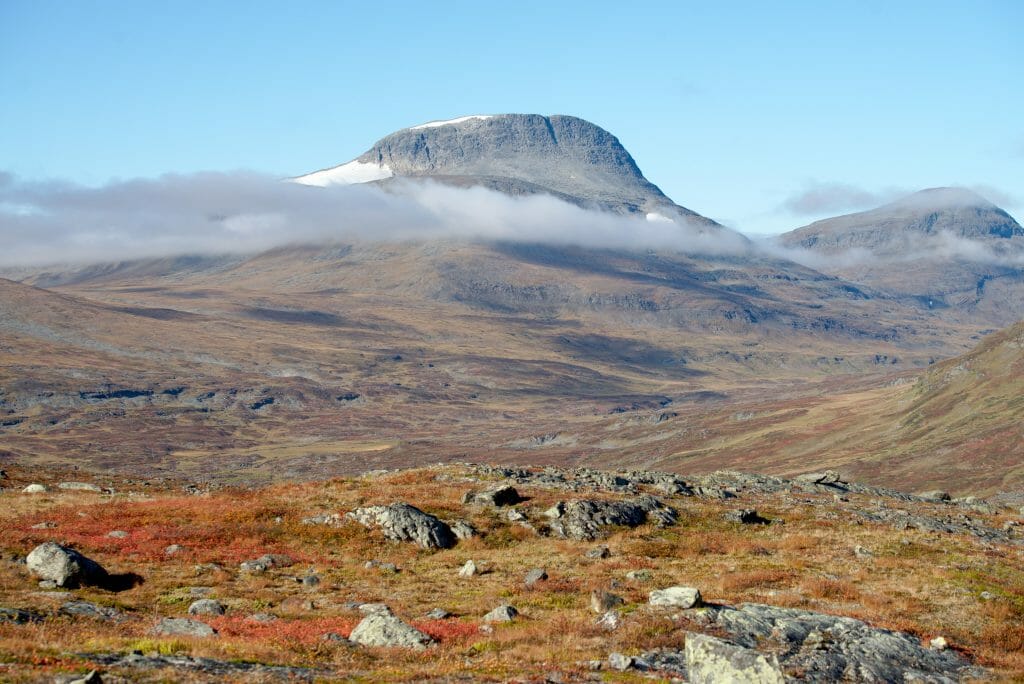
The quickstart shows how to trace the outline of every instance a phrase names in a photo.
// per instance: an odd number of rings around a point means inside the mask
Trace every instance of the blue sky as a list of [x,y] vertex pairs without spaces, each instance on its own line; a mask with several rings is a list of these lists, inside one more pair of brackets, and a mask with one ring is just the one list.
[[245,169],[288,176],[347,161],[393,130],[430,120],[477,113],[523,112],[574,114],[593,121],[619,137],[648,177],[679,203],[748,232],[776,232],[924,187],[955,184],[978,187],[1021,219],[1024,206],[1024,2],[578,2],[188,2],[0,0],[0,169],[24,179],[60,178],[88,184],[174,172]]

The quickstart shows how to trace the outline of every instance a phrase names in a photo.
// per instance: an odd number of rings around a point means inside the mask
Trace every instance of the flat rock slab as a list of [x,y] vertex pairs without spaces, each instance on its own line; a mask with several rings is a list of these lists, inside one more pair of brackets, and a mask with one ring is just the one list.
[[908,634],[873,627],[859,620],[808,611],[757,604],[742,604],[736,607],[711,607],[699,611],[698,619],[725,631],[734,645],[776,655],[783,671],[789,678],[799,674],[802,681],[817,682],[851,681],[860,682],[916,681],[942,684],[983,676],[983,670],[976,668],[952,650],[939,651],[922,646],[919,639]]
[[245,681],[302,681],[311,682],[320,677],[326,676],[328,671],[298,667],[269,665],[238,661],[228,661],[206,658],[176,655],[142,655],[135,653],[127,655],[119,654],[94,654],[80,653],[75,656],[111,669],[172,670],[187,672],[192,676],[199,674],[220,678],[244,676]]
[[346,516],[369,528],[378,527],[387,538],[397,541],[412,541],[424,548],[449,548],[455,545],[457,540],[450,527],[439,519],[407,503],[395,503],[387,506],[374,506],[356,509]]
[[181,636],[203,638],[215,636],[217,633],[215,629],[209,625],[200,621],[186,618],[164,618],[153,628],[152,634],[162,636]]
[[693,684],[719,684],[725,682],[740,684],[785,684],[786,680],[775,656],[763,654],[754,649],[741,646],[707,635],[689,632],[686,637],[685,652],[685,659],[687,671],[687,680]]

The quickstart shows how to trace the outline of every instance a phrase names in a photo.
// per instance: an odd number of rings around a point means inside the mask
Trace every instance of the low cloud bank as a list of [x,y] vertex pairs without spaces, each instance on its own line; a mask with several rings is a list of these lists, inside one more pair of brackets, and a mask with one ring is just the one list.
[[431,182],[402,182],[385,189],[372,185],[309,187],[247,172],[168,175],[159,178],[117,181],[97,188],[59,181],[25,182],[0,171],[0,265],[10,267],[70,263],[89,263],[190,254],[254,253],[289,244],[364,240],[391,241],[449,238],[504,240],[623,249],[665,249],[693,253],[738,254],[751,248],[744,238],[728,232],[706,232],[679,220],[673,224],[586,210],[548,196],[511,197],[482,188],[456,188]]

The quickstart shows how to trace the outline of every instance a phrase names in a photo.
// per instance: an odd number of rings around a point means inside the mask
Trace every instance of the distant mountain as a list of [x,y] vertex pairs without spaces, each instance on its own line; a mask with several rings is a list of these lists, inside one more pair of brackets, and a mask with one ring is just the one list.
[[297,183],[320,186],[370,182],[387,182],[395,178],[425,178],[461,186],[482,186],[514,195],[548,194],[584,207],[597,208],[625,214],[645,214],[651,221],[682,218],[698,226],[720,229],[717,223],[675,203],[644,177],[631,155],[611,133],[583,119],[565,115],[505,114],[469,116],[432,122],[396,131],[377,142],[366,152],[350,162],[293,179]]
[[891,296],[916,298],[930,308],[955,309],[975,320],[1003,327],[1024,317],[1024,229],[1005,211],[974,192],[960,188],[932,188],[872,210],[818,221],[779,237],[781,245],[798,251],[791,255],[821,271]]
[[781,238],[784,245],[801,247],[831,254],[851,249],[864,249],[878,256],[900,258],[907,255],[906,250],[921,249],[923,240],[946,237],[982,241],[1000,249],[1010,247],[1010,243],[1000,244],[1003,240],[1014,242],[1017,249],[1024,250],[1024,229],[1007,212],[970,190],[949,187],[926,189],[872,210],[821,220],[786,234]]

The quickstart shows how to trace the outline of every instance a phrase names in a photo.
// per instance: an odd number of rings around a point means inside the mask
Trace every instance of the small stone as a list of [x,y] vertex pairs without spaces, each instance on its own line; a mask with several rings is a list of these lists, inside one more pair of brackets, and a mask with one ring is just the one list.
[[625,671],[633,667],[635,661],[633,657],[616,652],[614,652],[609,655],[608,660],[609,667],[614,670],[621,671]]
[[93,670],[83,677],[78,677],[73,679],[67,680],[66,684],[103,684],[103,680],[100,674],[97,670]]
[[701,605],[702,601],[701,595],[698,589],[689,587],[677,586],[664,589],[651,591],[649,595],[649,604],[653,606],[658,606],[673,607],[687,609]]
[[517,609],[510,605],[505,604],[497,607],[488,613],[483,618],[484,621],[489,623],[502,622],[509,622],[519,615]]
[[458,576],[464,578],[468,578],[472,577],[478,573],[478,568],[473,560],[467,560],[458,572]]
[[614,631],[621,625],[621,619],[618,613],[614,610],[609,610],[603,614],[597,619],[596,624],[603,629],[607,631]]
[[587,551],[585,555],[587,558],[594,559],[604,559],[610,557],[611,553],[609,547],[605,545],[601,545]]
[[54,522],[45,521],[47,522],[42,522],[32,525],[30,529],[53,529],[59,526]]
[[264,613],[257,613],[246,618],[247,621],[261,623],[269,623],[277,620],[278,618],[272,614]]
[[126,538],[130,535],[127,531],[121,530],[114,530],[107,533],[106,537],[112,538],[116,538],[121,539]]
[[153,628],[152,633],[156,635],[165,636],[182,636],[202,638],[211,637],[217,634],[215,629],[203,622],[186,618],[164,618]]
[[543,568],[533,568],[525,575],[525,585],[528,587],[532,587],[539,582],[544,581],[548,579],[548,575]]
[[362,603],[364,604],[359,604],[357,608],[360,613],[364,615],[369,615],[380,612],[384,612],[391,613],[391,609],[386,604],[380,603]]
[[27,485],[25,488],[21,489],[23,493],[28,493],[32,494],[37,493],[44,493],[48,491],[48,488],[44,485],[36,483]]
[[426,618],[434,620],[441,620],[446,619],[452,617],[451,613],[441,608],[434,608],[427,612],[425,615]]
[[164,548],[164,554],[168,556],[176,555],[177,554],[184,550],[184,547],[178,544],[172,544]]
[[987,601],[992,600],[996,597],[992,592],[986,591],[982,591],[979,595],[981,599]]
[[121,613],[113,608],[105,606],[100,606],[90,602],[84,601],[73,600],[64,603],[59,609],[58,613],[69,616],[89,618],[102,621],[119,621],[124,617]]
[[452,532],[458,540],[466,540],[476,536],[476,529],[468,522],[464,520],[458,520],[448,523]]
[[652,573],[644,569],[640,570],[634,570],[628,571],[625,575],[626,579],[635,582],[649,582],[653,577]]
[[315,588],[321,584],[321,578],[317,575],[312,574],[302,577],[300,580],[304,587],[309,588]]
[[513,522],[519,523],[527,521],[529,519],[524,514],[517,510],[508,510],[505,517],[508,521]]
[[621,597],[604,590],[593,590],[590,596],[590,604],[591,608],[595,613],[602,614],[624,604],[624,599]]
[[193,602],[189,607],[188,611],[189,615],[225,615],[225,608],[221,603],[213,599],[200,599]]
[[57,588],[58,586],[57,582],[53,580],[40,580],[38,583],[38,588],[46,590],[52,590]]
[[948,492],[941,490],[931,490],[918,493],[919,497],[926,500],[940,502],[949,502],[952,498]]
[[871,551],[863,546],[858,545],[854,547],[854,554],[857,558],[862,559],[868,559],[873,558],[875,554]]
[[544,511],[543,515],[549,518],[556,519],[562,517],[565,512],[565,502],[559,502],[555,504],[555,505]]
[[495,506],[496,507],[509,506],[517,504],[524,500],[516,489],[510,485],[503,485],[480,492],[467,492],[463,497],[463,503],[467,504],[471,503]]
[[396,564],[388,562],[383,563],[379,563],[378,567],[382,572],[386,573],[395,574],[401,571]]
[[337,643],[350,643],[348,639],[343,636],[333,632],[329,632],[322,635],[321,638],[322,641]]
[[946,638],[942,636],[938,636],[930,640],[929,645],[932,650],[941,651],[945,651],[948,647],[948,642]]

